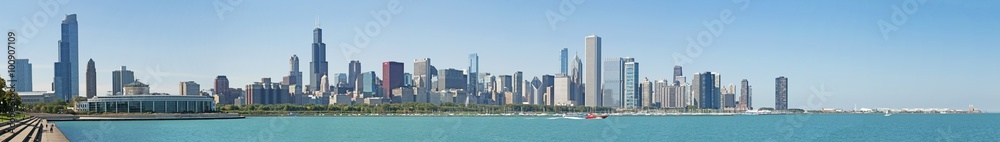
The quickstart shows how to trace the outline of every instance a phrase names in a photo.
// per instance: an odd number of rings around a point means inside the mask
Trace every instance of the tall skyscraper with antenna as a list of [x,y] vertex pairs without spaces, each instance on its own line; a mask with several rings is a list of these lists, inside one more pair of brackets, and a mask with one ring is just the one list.
[[325,43],[322,42],[322,30],[319,26],[318,19],[315,26],[313,33],[313,42],[311,46],[312,48],[312,59],[310,63],[310,69],[309,73],[310,77],[309,81],[310,81],[309,87],[308,87],[310,91],[314,91],[319,90],[321,83],[321,77],[328,74],[328,63],[326,60],[326,48]]

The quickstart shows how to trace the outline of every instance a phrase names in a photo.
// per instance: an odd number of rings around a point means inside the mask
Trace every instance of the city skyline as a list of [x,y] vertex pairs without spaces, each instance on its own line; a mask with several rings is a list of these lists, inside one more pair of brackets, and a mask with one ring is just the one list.
[[[701,22],[716,19],[720,9],[732,9],[738,20],[733,25],[726,25],[725,33],[691,62],[682,66],[690,72],[714,71],[727,75],[720,83],[729,84],[748,78],[758,95],[754,107],[768,107],[771,89],[770,79],[780,76],[787,76],[795,79],[788,89],[789,108],[803,108],[813,88],[823,88],[834,93],[824,105],[829,108],[849,108],[855,104],[868,107],[937,107],[960,108],[970,104],[989,110],[994,108],[986,100],[996,100],[988,88],[997,84],[988,82],[1000,78],[996,76],[974,76],[973,87],[979,89],[948,91],[958,85],[928,86],[910,83],[927,80],[911,79],[920,74],[953,74],[960,71],[974,71],[997,72],[999,67],[976,64],[998,59],[990,54],[998,51],[987,47],[998,45],[988,35],[948,37],[941,36],[970,32],[982,34],[997,33],[996,29],[976,28],[978,24],[988,25],[998,23],[988,20],[982,23],[934,22],[914,17],[885,41],[875,25],[879,19],[886,19],[892,14],[890,6],[898,2],[871,2],[873,6],[861,6],[866,14],[876,15],[860,17],[871,20],[860,23],[847,23],[840,21],[844,26],[797,21],[810,26],[779,29],[766,25],[777,23],[759,21],[770,18],[767,13],[794,10],[790,9],[762,10],[775,7],[755,3],[745,12],[736,11],[740,4],[713,2],[688,2],[679,5],[712,5],[695,9],[669,6],[666,13],[689,10],[697,16],[682,17],[675,25],[641,25],[655,30],[632,36],[625,32],[614,32],[614,25],[640,24],[643,17],[628,18],[628,22],[587,24],[591,16],[605,16],[622,13],[596,14],[596,12],[621,10],[622,4],[612,5],[610,9],[599,9],[602,2],[591,1],[578,5],[576,11],[554,29],[549,28],[543,12],[527,13],[534,23],[517,23],[511,26],[533,25],[527,28],[538,32],[511,31],[500,35],[518,34],[549,33],[542,36],[532,36],[546,41],[518,38],[487,39],[497,35],[485,34],[496,31],[477,28],[497,25],[473,22],[457,29],[474,30],[455,35],[439,34],[435,37],[407,39],[428,31],[413,29],[424,24],[414,24],[421,16],[442,11],[427,10],[427,4],[402,2],[404,8],[372,43],[359,54],[363,72],[375,71],[380,75],[378,63],[389,61],[404,61],[404,72],[413,65],[411,60],[426,57],[436,60],[433,65],[439,68],[468,68],[467,55],[475,53],[481,57],[481,72],[507,76],[516,71],[524,71],[524,78],[559,73],[559,49],[568,48],[572,56],[584,51],[580,37],[591,34],[601,35],[606,44],[602,54],[606,57],[633,57],[643,62],[640,78],[671,79],[669,68],[674,66],[673,53],[685,54],[685,38],[696,36],[698,31],[705,30]],[[288,74],[285,62],[290,55],[308,55],[308,41],[300,38],[307,35],[318,12],[278,13],[296,15],[279,23],[291,28],[273,28],[260,24],[254,24],[245,16],[260,15],[259,5],[247,1],[220,21],[212,10],[177,14],[196,16],[195,20],[213,27],[236,26],[201,32],[186,31],[184,25],[177,22],[152,23],[154,25],[169,24],[146,32],[130,32],[136,23],[123,21],[156,22],[156,19],[129,19],[130,14],[114,15],[114,10],[79,9],[67,6],[38,31],[38,35],[22,46],[19,56],[34,63],[34,90],[49,90],[56,46],[59,19],[66,14],[80,14],[80,57],[102,61],[97,67],[98,96],[111,89],[106,74],[120,66],[133,66],[137,79],[150,84],[153,91],[176,94],[176,83],[191,80],[205,85],[218,75],[228,75],[236,87],[265,78],[280,78]],[[354,33],[352,29],[373,20],[366,11],[384,9],[384,1],[372,1],[370,6],[354,8],[356,19],[327,15],[319,16],[328,34],[336,33],[326,38],[332,45],[329,51],[330,73],[347,73],[347,63],[338,44],[349,40]],[[968,11],[947,11],[934,8],[977,7],[973,5],[944,2],[928,2],[915,17],[926,16],[945,17],[988,11],[974,8]],[[256,30],[264,30],[270,36],[277,36],[281,44],[252,42],[262,37],[243,35]],[[783,40],[781,36],[824,35],[838,37],[831,40],[860,40],[859,43],[831,42],[816,36]],[[558,10],[558,2],[536,2],[537,11]],[[779,32],[754,38],[750,33],[762,32],[747,30],[762,27]],[[809,32],[788,32],[797,29],[822,28],[827,27],[856,30],[839,31],[816,30]],[[485,16],[471,16],[483,20],[494,15],[507,19],[516,19],[489,11],[473,11]],[[934,82],[958,82],[971,76],[935,78]],[[243,47],[264,52],[253,52],[264,56],[242,58]],[[830,19],[854,19],[820,9],[818,15],[831,15]],[[447,43],[456,40],[471,40],[479,43]],[[35,5],[30,2],[12,2],[30,8]],[[525,53],[499,50],[509,48],[536,53]],[[773,44],[760,41],[777,41],[779,47],[763,48]],[[1,23],[6,27],[20,27],[20,23]],[[183,63],[169,62],[171,58],[184,58]],[[523,44],[508,44],[504,41],[528,41]],[[217,40],[208,41],[196,39],[215,36]],[[189,52],[166,51],[184,47]],[[912,87],[942,89],[917,91]],[[392,53],[393,57],[381,57],[380,52]],[[165,20],[186,18],[165,15]],[[250,72],[263,66],[275,68]],[[971,94],[963,97],[953,97],[949,94]],[[452,10],[471,10],[467,8],[447,7]],[[128,52],[150,53],[137,55],[123,54]],[[859,4],[855,2],[824,2],[828,3]],[[137,13],[161,14],[154,10]],[[231,55],[215,57],[206,53]],[[524,68],[520,62],[533,61]],[[653,2],[665,6],[672,2]],[[209,36],[195,36],[189,34],[203,34],[207,32]],[[858,35],[864,38],[849,38],[845,36]],[[540,57],[532,59],[520,59],[516,57]],[[167,4],[166,8],[184,7]],[[892,81],[887,83],[868,83],[876,81]],[[34,13],[38,9],[20,10]],[[811,8],[822,3],[802,6]],[[669,36],[649,36],[665,33]],[[413,40],[430,40],[421,43]],[[461,36],[483,36],[477,38]],[[255,61],[250,64],[241,61]]]

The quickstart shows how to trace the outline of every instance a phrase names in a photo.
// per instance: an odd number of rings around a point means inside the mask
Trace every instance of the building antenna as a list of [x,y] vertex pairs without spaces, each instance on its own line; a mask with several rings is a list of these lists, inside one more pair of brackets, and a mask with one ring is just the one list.
[[320,25],[319,18],[320,17],[316,16],[315,21],[315,26],[314,24],[315,28],[319,28]]

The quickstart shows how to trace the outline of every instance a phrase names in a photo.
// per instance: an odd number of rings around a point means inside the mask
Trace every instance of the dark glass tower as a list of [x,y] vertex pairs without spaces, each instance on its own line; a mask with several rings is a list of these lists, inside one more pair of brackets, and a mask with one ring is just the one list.
[[561,68],[560,73],[565,75],[568,74],[569,65],[568,54],[568,50],[567,48],[563,48],[561,51],[560,62],[561,60]]
[[350,87],[356,87],[357,84],[360,84],[361,79],[359,79],[361,75],[361,65],[360,61],[356,60],[353,60],[349,63],[348,80],[347,82]]
[[782,76],[781,76],[777,78],[776,77],[775,88],[776,86],[775,93],[775,110],[786,110],[788,109],[787,102],[787,98],[788,94],[787,87],[788,81],[786,77]]
[[698,87],[699,99],[698,103],[700,108],[707,109],[722,109],[722,102],[721,98],[722,98],[720,90],[720,86],[718,85],[719,77],[718,73],[710,72],[705,72],[696,78],[700,80],[696,83],[699,83]]
[[674,67],[674,73],[673,71],[674,76],[683,76],[682,69],[682,67],[678,65]]
[[310,63],[310,69],[309,73],[310,77],[309,90],[312,91],[318,90],[318,87],[321,83],[321,77],[328,74],[328,63],[326,60],[326,50],[325,43],[322,42],[322,30],[317,26],[313,31],[313,37],[314,35],[312,46],[312,59]]

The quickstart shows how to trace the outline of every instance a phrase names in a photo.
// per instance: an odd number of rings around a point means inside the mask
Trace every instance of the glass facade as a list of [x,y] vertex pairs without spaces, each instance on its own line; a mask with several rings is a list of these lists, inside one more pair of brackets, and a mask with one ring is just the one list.
[[466,70],[468,80],[466,84],[467,84],[467,92],[474,96],[477,96],[479,91],[479,81],[478,75],[479,77],[478,54],[474,53],[469,55],[469,60],[470,64],[467,71]]
[[623,88],[624,88],[623,83],[624,76],[623,72],[623,68],[624,62],[623,58],[610,58],[604,61],[604,75],[602,87],[603,92],[602,97],[601,106],[612,107],[618,108],[623,106],[623,95],[624,97]]
[[198,113],[215,111],[214,103],[212,98],[200,96],[174,96],[140,95],[130,95],[128,96],[99,96],[88,100],[88,111],[97,112],[128,113]]
[[561,51],[560,61],[561,63],[561,68],[560,73],[566,75],[564,74],[568,74],[568,68],[569,64],[568,59],[568,50],[567,48],[563,48]]
[[639,88],[639,62],[630,61],[633,59],[628,59],[629,61],[624,64],[624,89],[624,108],[638,108],[642,106],[641,99],[642,92]]

